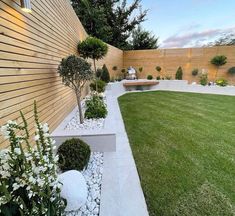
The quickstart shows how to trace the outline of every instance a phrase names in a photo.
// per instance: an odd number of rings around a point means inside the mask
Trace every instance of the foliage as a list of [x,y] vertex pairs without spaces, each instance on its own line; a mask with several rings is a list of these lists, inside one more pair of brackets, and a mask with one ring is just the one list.
[[[234,142],[235,102],[234,97],[221,95],[186,93],[163,91],[155,91],[153,92],[147,92],[126,94],[118,98],[126,130],[128,135],[145,196],[150,216],[211,216],[234,215],[234,205],[235,201],[234,190],[235,169],[234,162],[234,153],[235,149]],[[204,166],[211,167],[209,172]]]
[[235,34],[226,34],[224,35],[214,42],[207,44],[210,46],[230,46],[235,45]]
[[147,13],[146,9],[142,12],[140,4],[141,0],[133,0],[128,6],[128,2],[125,0],[105,0],[107,1],[99,0],[72,0],[72,5],[75,11],[89,35],[102,39],[105,42],[121,49],[125,49],[129,47],[129,37],[131,33],[138,25],[144,21]]
[[193,76],[197,76],[199,72],[200,71],[196,68],[192,70],[192,74]]
[[152,33],[143,29],[139,26],[138,27],[138,28],[134,30],[133,29],[132,36],[131,45],[131,49],[136,50],[156,49],[158,48],[158,38],[156,38],[154,34],[153,36]]
[[230,69],[229,67],[228,73],[234,75],[235,73],[235,67],[231,67]]
[[227,62],[227,57],[223,55],[219,55],[214,57],[211,59],[211,64],[212,64],[218,67],[226,64]]
[[113,77],[111,77],[110,82],[115,82],[115,78]]
[[206,86],[208,83],[208,77],[207,73],[202,73],[200,76],[200,81],[199,81],[201,85]]
[[118,69],[118,67],[117,66],[113,66],[112,70],[117,71]]
[[62,216],[64,209],[64,202],[60,196],[60,191],[61,185],[58,181],[57,168],[57,164],[58,158],[53,152],[55,141],[50,138],[48,124],[41,124],[38,119],[38,115],[36,106],[36,102],[34,105],[34,114],[36,131],[34,139],[36,143],[36,147],[32,147],[31,140],[29,136],[28,125],[22,112],[21,115],[23,121],[23,125],[18,125],[16,121],[8,121],[7,124],[1,127],[1,131],[5,137],[10,143],[10,149],[0,150],[0,209],[1,215],[18,216],[20,215],[29,216],[33,215],[38,216]]
[[100,79],[106,83],[108,83],[110,80],[110,76],[107,66],[104,64],[102,68],[102,72],[100,78]]
[[180,66],[177,70],[177,71],[175,75],[175,79],[178,80],[182,80],[183,76],[183,71],[181,67]]
[[156,71],[161,72],[162,68],[160,66],[156,66]]
[[58,68],[58,72],[62,78],[62,82],[67,86],[73,89],[75,92],[77,98],[77,102],[79,110],[80,123],[83,123],[83,118],[81,104],[81,94],[84,87],[87,82],[93,78],[93,72],[89,63],[87,63],[84,59],[76,57],[75,55],[71,55],[66,58],[63,58]]
[[122,81],[123,78],[121,76],[117,76],[115,79],[115,81],[119,82]]
[[98,81],[93,81],[90,85],[91,92],[92,91],[96,91],[100,93],[105,91],[106,82],[105,84],[105,82],[101,80],[96,80]]
[[228,81],[224,79],[221,78],[221,79],[216,80],[216,85],[221,86],[223,87],[228,85]]
[[166,76],[165,79],[167,80],[171,80],[173,78],[170,76]]
[[138,69],[140,73],[143,72],[143,67],[141,67]]
[[88,119],[95,119],[104,118],[106,117],[108,112],[105,104],[103,100],[97,95],[92,95],[92,97],[90,99],[86,100],[86,104],[85,117]]
[[74,139],[69,139],[64,142],[60,145],[58,149],[59,161],[59,166],[62,171],[75,170],[82,171],[87,165],[89,161],[91,152],[89,145],[87,144],[83,141],[77,138],[72,138]]
[[96,78],[100,79],[101,76],[103,72],[104,71],[100,68],[98,68],[96,72]]
[[161,77],[159,76],[156,77],[157,80],[161,80]]
[[153,78],[153,76],[152,75],[148,75],[147,78],[148,80],[152,80]]
[[90,58],[94,60],[98,60],[103,58],[107,53],[108,52],[108,48],[107,44],[106,44],[101,40],[97,38],[93,37],[87,37],[84,41],[80,41],[78,44],[77,49],[78,47],[78,51],[81,57],[86,58],[84,59]]

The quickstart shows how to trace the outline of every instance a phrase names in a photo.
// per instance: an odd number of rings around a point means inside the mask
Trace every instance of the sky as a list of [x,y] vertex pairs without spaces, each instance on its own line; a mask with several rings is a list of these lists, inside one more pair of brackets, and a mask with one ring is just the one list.
[[150,31],[159,37],[160,47],[163,48],[188,47],[199,47],[213,41],[224,34],[231,33],[235,33],[235,0],[142,0],[143,9],[148,9],[147,20],[142,25],[145,29]]

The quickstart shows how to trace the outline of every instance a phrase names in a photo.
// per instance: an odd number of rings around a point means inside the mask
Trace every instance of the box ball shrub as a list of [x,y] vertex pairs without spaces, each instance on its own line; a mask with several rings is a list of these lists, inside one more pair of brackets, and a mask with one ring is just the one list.
[[199,71],[196,67],[195,69],[192,70],[192,76],[197,76]]
[[211,64],[212,64],[218,67],[226,64],[227,62],[227,57],[223,55],[219,55],[214,57],[211,59]]
[[87,144],[83,141],[77,138],[73,138],[67,140],[60,145],[58,149],[59,161],[59,166],[62,171],[75,170],[82,171],[87,165],[89,161],[91,152],[89,145]]
[[156,66],[156,70],[159,72],[161,72],[161,67],[160,66]]
[[147,78],[148,80],[152,80],[153,78],[153,76],[152,75],[148,75]]
[[181,67],[179,67],[176,72],[175,77],[176,80],[182,80],[183,76],[183,71]]
[[235,67],[231,67],[230,69],[229,67],[228,73],[232,75],[235,75]]
[[85,118],[90,119],[95,119],[104,118],[106,117],[108,112],[105,104],[103,100],[97,95],[93,95],[90,99],[86,100],[85,104],[86,104],[85,114]]
[[228,85],[228,81],[224,79],[221,78],[221,79],[216,80],[216,85],[221,86],[223,87]]
[[[93,81],[90,85],[91,92],[92,91],[96,91],[100,93],[105,91],[105,89],[106,83],[104,81],[100,80],[97,80]],[[97,88],[96,90],[96,86],[97,84]]]
[[161,78],[162,77],[158,76],[157,75],[156,80],[161,80]]

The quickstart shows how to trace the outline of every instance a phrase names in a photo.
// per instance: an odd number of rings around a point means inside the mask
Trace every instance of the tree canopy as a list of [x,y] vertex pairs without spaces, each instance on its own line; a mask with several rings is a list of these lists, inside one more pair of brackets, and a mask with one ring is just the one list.
[[235,34],[226,34],[220,37],[220,38],[213,42],[208,44],[210,46],[230,46],[235,45]]
[[130,45],[131,49],[135,50],[152,49],[157,49],[158,47],[158,38],[150,32],[143,29],[142,28],[141,26],[137,26],[139,27],[133,31],[132,34],[132,40]]
[[142,10],[141,0],[133,0],[132,4],[127,4],[127,0],[71,0],[74,9],[79,18],[87,32],[92,36],[99,38],[105,42],[110,44],[121,49],[129,49],[129,39],[133,30],[137,28],[146,18],[147,10]]

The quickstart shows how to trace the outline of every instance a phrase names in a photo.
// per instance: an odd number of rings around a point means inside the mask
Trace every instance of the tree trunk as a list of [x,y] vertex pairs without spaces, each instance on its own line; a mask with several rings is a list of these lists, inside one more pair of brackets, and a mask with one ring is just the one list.
[[83,113],[82,113],[81,98],[81,94],[77,91],[76,90],[76,95],[78,107],[79,113],[80,124],[83,124],[84,122]]
[[96,89],[96,93],[98,89],[97,82],[97,76],[96,78],[97,72],[95,59],[93,59],[94,64],[95,76]]

